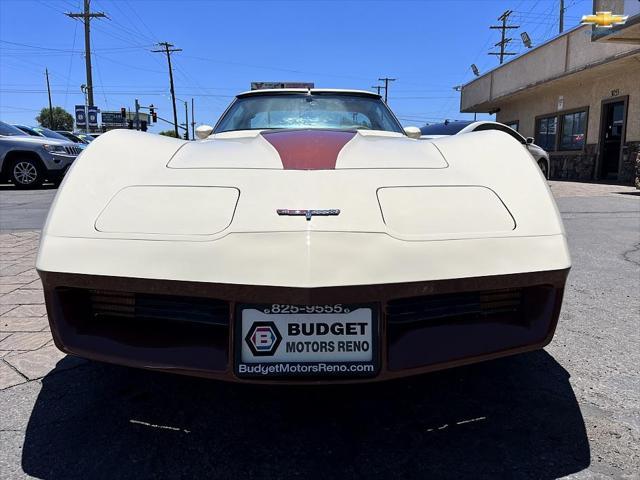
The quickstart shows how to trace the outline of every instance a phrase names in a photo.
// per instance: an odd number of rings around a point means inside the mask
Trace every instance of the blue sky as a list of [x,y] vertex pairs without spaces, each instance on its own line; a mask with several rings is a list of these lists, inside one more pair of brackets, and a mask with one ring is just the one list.
[[[96,103],[102,110],[119,110],[121,106],[132,108],[136,96],[142,105],[155,104],[161,117],[172,118],[165,56],[150,52],[158,41],[169,41],[184,50],[173,55],[177,98],[189,101],[194,97],[197,123],[214,123],[236,92],[248,90],[251,81],[313,81],[319,87],[371,89],[383,75],[398,78],[389,89],[389,104],[405,125],[417,125],[445,119],[471,118],[469,114],[459,114],[459,94],[451,88],[474,78],[469,65],[474,62],[483,73],[499,64],[496,57],[486,54],[499,39],[499,31],[488,28],[506,8],[513,10],[512,23],[522,27],[511,31],[513,52],[525,51],[518,34],[526,30],[536,45],[557,35],[558,0],[320,1],[103,0],[91,0],[92,10],[105,12],[110,18],[92,21],[93,77]],[[84,103],[80,85],[85,83],[83,25],[65,16],[64,12],[81,10],[81,0],[0,0],[0,119],[13,123],[36,124],[34,118],[47,101],[44,68],[49,68],[54,103],[72,112],[74,105]],[[566,0],[565,28],[576,26],[581,15],[591,11],[592,0]],[[155,132],[171,127],[160,123],[150,130]],[[184,117],[184,106],[179,104],[179,119]]]

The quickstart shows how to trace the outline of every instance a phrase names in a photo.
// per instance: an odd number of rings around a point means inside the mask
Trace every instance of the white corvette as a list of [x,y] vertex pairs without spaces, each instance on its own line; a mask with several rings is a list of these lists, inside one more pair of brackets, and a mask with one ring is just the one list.
[[192,142],[124,130],[108,132],[93,142],[75,162],[58,193],[44,228],[37,264],[43,282],[51,328],[57,346],[64,352],[107,362],[235,381],[264,382],[336,382],[390,379],[541,348],[551,340],[557,322],[570,261],[563,227],[547,184],[532,157],[511,136],[495,130],[426,141],[417,140],[418,129],[404,129],[378,95],[362,91],[289,89],[253,91],[238,95],[214,129],[200,128],[201,141]]

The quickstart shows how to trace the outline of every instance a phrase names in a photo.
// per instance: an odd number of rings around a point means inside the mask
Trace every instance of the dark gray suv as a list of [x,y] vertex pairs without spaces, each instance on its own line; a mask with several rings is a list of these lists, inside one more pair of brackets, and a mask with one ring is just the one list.
[[80,151],[73,142],[42,137],[29,136],[17,128],[0,121],[0,181],[11,181],[17,188],[32,188],[40,186],[46,179],[58,185],[66,171],[78,155]]

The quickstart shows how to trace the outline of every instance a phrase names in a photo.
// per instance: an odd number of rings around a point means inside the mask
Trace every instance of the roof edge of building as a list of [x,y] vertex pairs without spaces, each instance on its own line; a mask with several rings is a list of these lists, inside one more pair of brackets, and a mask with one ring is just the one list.
[[479,76],[464,84],[463,84],[462,88],[464,88],[505,67],[515,61],[523,58],[531,54],[541,48],[549,44],[582,28],[592,28],[588,25],[583,25],[579,24],[559,34],[532,48],[527,50],[523,53],[514,57],[510,60],[491,69]]
[[[518,94],[526,90],[550,83],[558,80],[581,72],[593,68],[620,60],[624,58],[640,55],[640,46],[639,48],[626,52],[621,53],[604,59],[600,61],[583,65],[573,70],[565,72],[555,76],[525,85],[502,95],[491,99],[481,104],[473,105],[459,111],[463,113],[489,113],[496,108],[493,104]],[[481,107],[481,105],[486,105],[486,107]]]

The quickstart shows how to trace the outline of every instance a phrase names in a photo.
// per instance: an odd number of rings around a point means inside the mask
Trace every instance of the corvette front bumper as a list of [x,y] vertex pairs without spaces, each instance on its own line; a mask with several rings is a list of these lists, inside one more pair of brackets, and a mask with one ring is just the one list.
[[[452,367],[542,348],[551,340],[557,323],[568,269],[417,282],[314,288],[259,286],[60,273],[41,271],[50,323],[56,345],[65,352],[87,358],[119,364],[224,380],[287,383],[329,383],[384,380]],[[309,305],[370,303],[379,305],[379,370],[369,378],[322,378],[251,380],[240,379],[234,373],[234,306],[242,303],[275,303]]]

